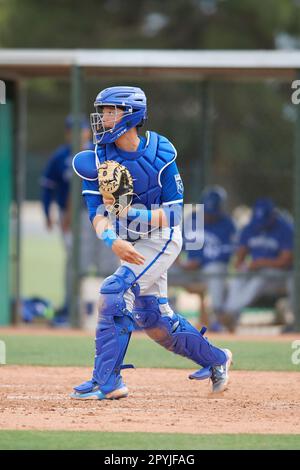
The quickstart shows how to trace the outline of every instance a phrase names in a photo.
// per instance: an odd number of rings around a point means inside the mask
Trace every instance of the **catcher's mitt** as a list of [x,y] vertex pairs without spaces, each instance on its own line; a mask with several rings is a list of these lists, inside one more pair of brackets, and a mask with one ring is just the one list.
[[115,161],[111,160],[107,160],[98,167],[98,176],[99,190],[102,196],[111,200],[111,204],[107,209],[112,215],[118,216],[122,214],[123,210],[131,204],[133,197],[133,179],[129,171],[126,167]]

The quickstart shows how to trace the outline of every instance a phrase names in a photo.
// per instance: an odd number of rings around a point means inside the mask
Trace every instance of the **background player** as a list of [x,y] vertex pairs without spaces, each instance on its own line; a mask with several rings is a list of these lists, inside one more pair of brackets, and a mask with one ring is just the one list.
[[[96,332],[96,352],[92,379],[76,387],[72,397],[79,399],[112,399],[127,396],[128,390],[122,380],[121,371],[124,366],[123,361],[133,328],[133,318],[151,338],[172,352],[187,357],[203,367],[189,377],[197,379],[211,378],[214,392],[221,392],[226,388],[231,357],[231,352],[213,346],[183,317],[174,313],[168,303],[167,290],[167,271],[180,253],[182,242],[180,222],[183,199],[183,187],[175,161],[176,151],[173,145],[164,137],[154,132],[147,132],[145,137],[139,136],[137,130],[144,122],[147,116],[146,98],[144,92],[136,87],[119,86],[108,88],[99,93],[95,102],[96,113],[90,115],[96,146],[95,152],[81,152],[74,157],[73,164],[75,172],[83,178],[83,192],[89,211],[90,217],[98,237],[121,259],[121,266],[102,283],[98,324]],[[132,176],[134,183],[134,194],[132,205],[115,219],[106,210],[112,201],[101,197],[98,186],[97,171],[106,161],[116,161],[125,166]]]
[[[210,331],[217,331],[222,330],[222,316],[226,292],[226,275],[228,271],[228,265],[231,256],[234,250],[234,239],[236,232],[235,226],[231,217],[225,213],[225,203],[227,196],[226,191],[220,186],[208,187],[203,192],[201,202],[204,206],[204,242],[203,247],[199,250],[190,250],[187,252],[188,258],[186,262],[180,262],[185,269],[191,270],[200,269],[204,275],[203,282],[188,287],[189,292],[203,293],[203,286],[207,289],[212,305],[212,311],[209,320]],[[195,213],[190,216],[194,219]]]
[[[263,294],[268,293],[273,295],[281,291],[284,285],[290,297],[290,301],[292,305],[292,275],[291,271],[293,260],[293,227],[290,221],[283,217],[276,209],[272,200],[267,198],[260,198],[254,204],[252,217],[250,221],[241,232],[235,257],[234,267],[242,273],[249,272],[248,276],[243,275],[230,280],[228,295],[224,308],[228,320],[234,329],[242,310]],[[283,278],[284,271],[290,271],[290,276]]]

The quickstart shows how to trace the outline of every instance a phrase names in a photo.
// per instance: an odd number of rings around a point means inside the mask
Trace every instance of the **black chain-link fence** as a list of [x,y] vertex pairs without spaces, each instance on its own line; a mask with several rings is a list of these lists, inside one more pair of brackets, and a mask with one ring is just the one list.
[[[166,135],[174,144],[178,152],[178,163],[185,185],[185,202],[198,202],[203,184],[219,184],[225,187],[228,192],[230,209],[240,204],[252,204],[257,196],[271,196],[279,206],[292,210],[293,147],[293,134],[295,115],[295,109],[291,102],[291,83],[272,79],[257,81],[231,81],[191,82],[165,80],[160,81],[146,82],[132,80],[126,84],[133,83],[142,87],[148,96],[149,117],[145,127]],[[28,142],[27,199],[35,199],[39,198],[38,179],[48,157],[55,148],[63,142],[64,120],[69,111],[70,93],[70,84],[64,81],[33,80],[29,82],[28,101]],[[118,82],[110,80],[89,79],[85,83],[85,91],[84,108],[87,115],[93,111],[93,100],[100,89]]]
[[[239,216],[237,221],[240,226],[249,218],[249,209],[257,197],[271,197],[277,206],[293,216],[294,152],[294,126],[296,118],[296,110],[291,101],[291,83],[277,79],[256,79],[188,81],[161,79],[155,80],[121,80],[126,85],[133,84],[143,88],[148,98],[148,120],[144,129],[154,130],[168,137],[176,147],[178,154],[177,163],[184,182],[186,203],[200,203],[202,189],[208,185],[218,184],[226,189],[228,195],[227,204],[227,212]],[[27,199],[35,200],[40,198],[39,178],[47,160],[56,147],[64,143],[64,120],[70,109],[70,85],[68,81],[33,80],[28,83],[28,134],[26,191]],[[93,102],[99,91],[105,87],[120,84],[117,80],[89,78],[84,81],[83,100],[83,110],[87,116],[93,111]],[[200,280],[201,272],[192,275],[178,269],[173,272],[174,284],[185,285]],[[237,212],[236,208],[242,206],[241,212]],[[228,270],[232,276],[232,267]]]

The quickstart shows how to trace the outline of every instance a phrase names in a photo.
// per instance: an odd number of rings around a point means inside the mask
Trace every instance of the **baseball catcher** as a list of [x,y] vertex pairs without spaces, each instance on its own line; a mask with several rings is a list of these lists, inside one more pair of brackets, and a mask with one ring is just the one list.
[[98,94],[95,101],[95,113],[90,114],[96,152],[82,151],[73,158],[73,169],[83,180],[83,193],[88,209],[90,218],[97,235],[120,258],[120,267],[110,276],[104,280],[100,288],[99,317],[95,341],[96,349],[93,373],[91,379],[75,387],[71,397],[75,399],[112,399],[126,397],[129,392],[121,376],[122,369],[133,366],[123,364],[132,331],[137,323],[155,341],[173,353],[189,358],[202,367],[188,377],[197,380],[211,379],[213,392],[223,392],[226,388],[232,355],[230,351],[217,348],[204,337],[205,327],[200,332],[183,317],[173,311],[168,301],[167,272],[178,256],[182,246],[181,223],[184,187],[176,164],[176,150],[167,138],[151,131],[144,136],[139,135],[138,130],[145,122],[147,115],[146,95],[139,87],[119,86],[105,89]]

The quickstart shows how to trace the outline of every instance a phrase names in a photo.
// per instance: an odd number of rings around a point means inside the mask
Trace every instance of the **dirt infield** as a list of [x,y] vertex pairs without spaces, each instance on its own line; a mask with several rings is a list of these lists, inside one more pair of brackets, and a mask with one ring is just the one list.
[[291,372],[254,372],[232,371],[229,389],[222,396],[214,397],[210,395],[208,382],[196,382],[187,379],[189,371],[169,369],[141,369],[124,371],[124,376],[130,391],[129,397],[118,401],[79,401],[71,400],[68,395],[72,389],[72,385],[89,378],[90,370],[86,368],[56,367],[2,366],[0,370],[1,375],[0,392],[0,429],[77,430],[190,433],[196,434],[207,433],[278,433],[295,434],[300,433],[300,374]]

